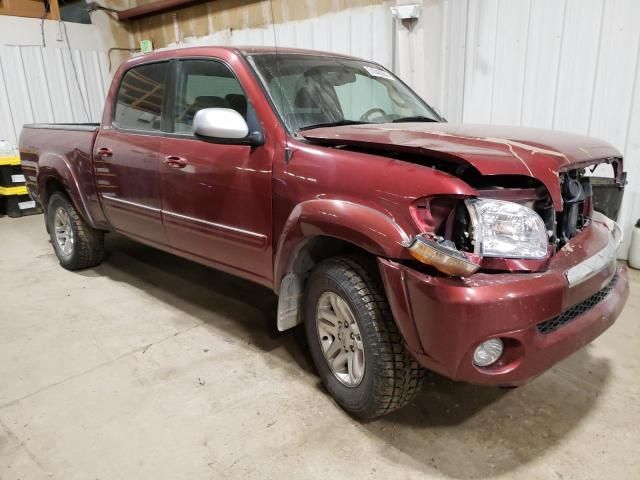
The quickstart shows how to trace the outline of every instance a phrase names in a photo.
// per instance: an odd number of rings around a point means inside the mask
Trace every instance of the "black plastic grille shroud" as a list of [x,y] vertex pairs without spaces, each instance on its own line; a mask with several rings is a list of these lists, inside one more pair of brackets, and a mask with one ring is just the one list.
[[617,271],[606,286],[580,303],[568,309],[552,319],[537,324],[537,329],[540,334],[549,334],[571,322],[581,315],[585,313],[605,299],[606,297],[615,286],[618,279]]

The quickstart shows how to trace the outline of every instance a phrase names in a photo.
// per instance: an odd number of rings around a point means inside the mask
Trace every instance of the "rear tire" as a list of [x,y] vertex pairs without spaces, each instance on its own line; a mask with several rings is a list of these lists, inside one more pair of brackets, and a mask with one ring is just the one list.
[[104,233],[94,229],[85,222],[65,195],[61,193],[54,193],[49,200],[46,213],[47,229],[56,255],[61,265],[68,270],[75,270],[93,267],[99,264],[104,257]]
[[[319,264],[312,272],[306,284],[304,314],[307,339],[316,368],[325,387],[339,405],[353,416],[363,419],[368,419],[383,415],[400,408],[410,402],[421,389],[425,371],[413,358],[406,349],[391,313],[375,263],[366,257],[346,256],[328,259]],[[363,350],[365,358],[357,358],[359,348]]]

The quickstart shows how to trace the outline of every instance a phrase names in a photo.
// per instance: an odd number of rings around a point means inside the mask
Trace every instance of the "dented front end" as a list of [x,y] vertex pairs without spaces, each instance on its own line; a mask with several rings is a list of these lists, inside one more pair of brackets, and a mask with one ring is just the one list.
[[622,190],[625,181],[620,154],[610,145],[586,137],[528,129],[436,124],[432,125],[363,126],[334,129],[327,135],[319,129],[304,134],[322,143],[418,164],[453,175],[471,187],[474,194],[427,194],[413,201],[409,208],[416,234],[404,245],[413,260],[378,258],[379,266],[394,317],[409,349],[423,366],[452,378],[479,384],[518,385],[530,380],[600,335],[616,320],[629,294],[626,268],[615,263],[621,233],[615,222],[593,209],[598,203],[590,175],[599,164],[609,164],[613,169],[612,187]]
[[[579,232],[589,226],[594,204],[589,172],[600,164],[611,164],[614,174],[613,182],[622,189],[625,181],[620,153],[609,144],[586,136],[527,128],[439,123],[425,124],[395,124],[363,125],[316,129],[302,132],[307,140],[337,148],[379,155],[435,169],[459,178],[475,190],[476,194],[464,197],[457,195],[428,195],[415,200],[410,209],[418,234],[408,247],[412,256],[435,268],[442,266],[451,273],[451,264],[458,264],[460,276],[469,275],[473,269],[461,262],[475,263],[480,271],[534,272],[546,270],[551,257]],[[511,222],[504,210],[513,209]]]
[[[527,382],[598,336],[614,323],[628,296],[628,281],[625,267],[616,265],[616,253],[622,234],[615,222],[593,209],[594,201],[590,177],[586,174],[589,167],[561,172],[558,176],[563,201],[560,209],[556,209],[545,187],[533,181],[515,185],[493,184],[477,185],[478,196],[473,198],[422,198],[412,205],[412,215],[425,233],[419,234],[408,248],[413,251],[428,245],[429,255],[415,255],[424,267],[384,259],[378,261],[396,321],[415,357],[426,367],[454,379],[480,384],[517,385]],[[505,254],[484,247],[483,229],[494,229],[489,241],[519,234],[521,243],[513,249],[505,248]],[[477,351],[490,341],[498,343],[501,349],[495,361],[483,366],[476,364]],[[623,188],[624,176],[620,175],[622,163],[616,158],[614,166],[618,187]],[[483,202],[496,209],[482,219],[477,209]],[[513,215],[516,232],[506,223],[500,223],[500,215],[508,219]],[[436,274],[428,268],[438,269]]]
[[[444,195],[420,198],[411,205],[411,215],[421,232],[408,247],[412,256],[444,273],[456,276],[468,276],[481,269],[488,271],[530,272],[543,271],[548,267],[551,257],[566,245],[568,241],[590,225],[594,215],[603,216],[594,210],[594,204],[602,203],[593,191],[590,174],[599,164],[596,160],[592,165],[560,172],[557,177],[562,203],[557,209],[546,187],[535,179],[523,177],[502,179],[498,176],[469,182],[476,188],[477,197],[448,197]],[[614,177],[608,180],[615,188],[623,190],[625,181],[621,159],[615,158],[601,162],[613,166]]]
[[[516,385],[526,382],[594,339],[614,323],[628,296],[628,282],[626,268],[616,264],[615,253],[619,232],[612,223],[596,214],[587,228],[581,229],[559,250],[550,258],[544,271],[524,273],[482,270],[467,278],[436,276],[402,263],[384,259],[378,261],[394,316],[408,346],[422,365],[452,378],[481,384]],[[475,366],[472,360],[474,350],[489,339],[500,339],[505,350],[496,362],[486,367]]]

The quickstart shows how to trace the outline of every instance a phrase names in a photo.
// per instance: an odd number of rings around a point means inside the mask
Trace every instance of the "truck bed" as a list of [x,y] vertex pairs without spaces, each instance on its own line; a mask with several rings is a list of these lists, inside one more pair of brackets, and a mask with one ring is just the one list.
[[[87,220],[91,225],[102,216],[96,193],[92,158],[94,145],[100,125],[99,123],[54,123],[52,124],[28,124],[24,126],[20,136],[19,145],[22,167],[29,192],[32,198],[45,207],[51,194],[53,182],[63,185],[70,194],[74,203],[79,206],[78,211],[86,212]],[[72,184],[76,188],[67,188]]]

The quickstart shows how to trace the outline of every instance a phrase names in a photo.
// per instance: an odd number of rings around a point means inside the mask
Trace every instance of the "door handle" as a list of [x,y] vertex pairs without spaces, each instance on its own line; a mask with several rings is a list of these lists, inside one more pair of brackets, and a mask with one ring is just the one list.
[[164,163],[169,166],[169,167],[178,169],[179,168],[183,168],[188,164],[187,160],[181,157],[175,156],[166,156],[164,159]]
[[103,158],[107,157],[111,157],[113,154],[112,150],[106,147],[102,147],[98,149],[97,154],[98,156]]

